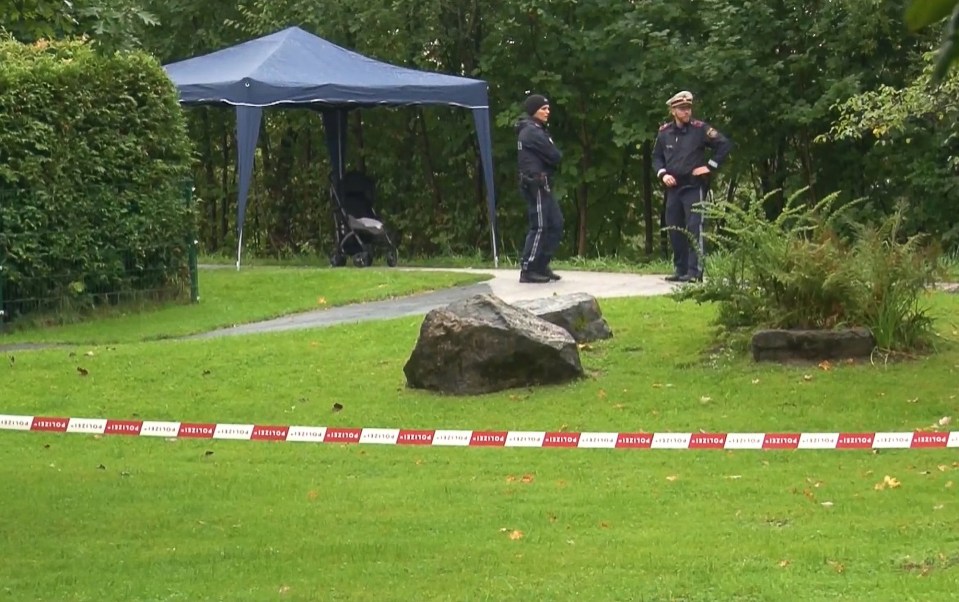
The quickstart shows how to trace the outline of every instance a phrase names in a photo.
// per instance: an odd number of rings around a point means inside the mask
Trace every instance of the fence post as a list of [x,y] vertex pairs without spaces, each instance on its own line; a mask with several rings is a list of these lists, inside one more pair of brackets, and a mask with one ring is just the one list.
[[[188,240],[188,258],[190,274],[190,286],[191,302],[196,304],[199,300],[198,261],[198,241],[196,231],[195,214],[192,221],[193,227]],[[185,186],[184,197],[187,204],[191,209],[192,216],[192,207],[193,193],[195,189],[191,182]]]
[[5,318],[6,316],[4,308],[4,290],[5,276],[4,267],[2,263],[0,263],[0,334],[5,330]]

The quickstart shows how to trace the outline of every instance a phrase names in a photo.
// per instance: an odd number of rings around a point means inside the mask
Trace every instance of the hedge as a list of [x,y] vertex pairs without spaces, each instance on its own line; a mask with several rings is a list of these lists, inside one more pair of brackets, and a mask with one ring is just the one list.
[[138,52],[103,55],[85,41],[42,42],[26,45],[5,38],[0,41],[0,265],[7,318],[39,309],[62,308],[64,300],[85,307],[144,291],[166,291],[167,295],[182,295],[188,242],[193,237],[195,220],[187,189],[193,152],[174,86],[153,56]]

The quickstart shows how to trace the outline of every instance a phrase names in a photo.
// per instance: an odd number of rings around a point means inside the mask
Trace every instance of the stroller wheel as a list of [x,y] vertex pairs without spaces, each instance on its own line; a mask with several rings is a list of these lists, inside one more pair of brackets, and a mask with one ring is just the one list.
[[395,267],[397,264],[397,253],[394,249],[390,249],[386,254],[385,261],[386,259],[386,264],[390,267]]
[[330,263],[332,267],[341,267],[345,266],[347,261],[347,257],[343,254],[339,252],[335,252],[330,255]]
[[359,267],[369,267],[372,263],[372,257],[369,252],[364,251],[353,255],[353,260],[354,266]]

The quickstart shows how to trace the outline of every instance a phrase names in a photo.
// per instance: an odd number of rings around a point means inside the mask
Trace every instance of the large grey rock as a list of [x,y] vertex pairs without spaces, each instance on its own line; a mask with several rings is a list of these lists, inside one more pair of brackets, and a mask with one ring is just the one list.
[[444,308],[432,310],[425,316],[416,345],[404,369],[408,386],[454,394],[480,394],[516,387],[563,383],[583,375],[577,344],[568,332],[522,309],[510,305],[490,294],[480,294],[455,302]]
[[868,357],[875,347],[875,340],[870,330],[866,328],[851,329],[831,331],[825,330],[769,330],[757,331],[752,338],[752,353],[755,361],[774,361],[842,359]]
[[522,308],[545,320],[562,328],[571,334],[578,344],[609,338],[614,335],[607,322],[603,317],[599,304],[595,297],[586,293],[574,293],[566,295],[560,295],[529,301],[514,302],[515,306]]

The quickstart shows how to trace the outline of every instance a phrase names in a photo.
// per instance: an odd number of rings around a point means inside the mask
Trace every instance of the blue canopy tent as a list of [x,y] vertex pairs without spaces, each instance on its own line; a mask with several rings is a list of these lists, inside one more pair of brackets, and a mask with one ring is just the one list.
[[379,106],[446,105],[470,109],[473,114],[486,187],[494,263],[498,265],[490,121],[487,85],[484,81],[405,68],[377,61],[338,46],[296,27],[290,28],[205,55],[166,65],[166,72],[178,89],[181,104],[234,106],[237,115],[238,173],[237,231],[238,235],[237,268],[240,264],[244,220],[262,111],[266,107],[301,107],[321,111],[333,173],[334,186],[338,186],[344,174],[346,150],[346,118],[348,110]]

